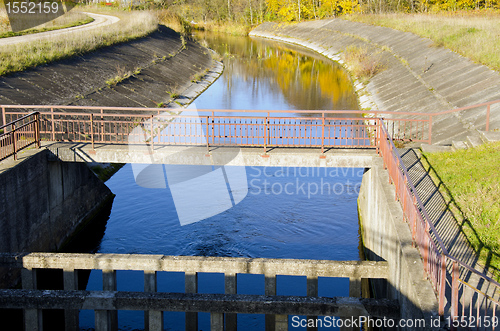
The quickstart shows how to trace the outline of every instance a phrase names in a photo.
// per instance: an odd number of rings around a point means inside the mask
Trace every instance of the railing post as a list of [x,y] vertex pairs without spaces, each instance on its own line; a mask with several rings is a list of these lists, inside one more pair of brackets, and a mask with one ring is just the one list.
[[[40,309],[24,309],[24,320],[25,330],[43,331],[42,310]],[[37,290],[37,269],[31,268],[23,268],[21,272],[22,282],[22,288],[26,290]]]
[[55,109],[51,108],[51,127],[52,137],[52,141],[55,141],[55,127],[54,114],[54,110]]
[[268,131],[268,117],[265,117],[265,128],[264,132],[265,130],[264,147],[264,154],[268,153],[267,152],[267,147]]
[[487,107],[486,122],[486,130],[488,133],[489,129],[489,125],[490,111],[490,104],[488,104]]
[[94,127],[93,122],[93,114],[90,114],[90,130],[91,138],[92,150],[95,150],[94,143],[94,134],[93,125]]
[[267,122],[269,122],[270,112],[269,113],[268,111],[266,120],[267,126],[267,145],[269,145],[270,141],[270,129],[269,124],[271,124]]
[[154,150],[154,125],[153,123],[154,115],[151,115],[151,145],[153,152]]
[[[185,293],[197,293],[198,287],[198,276],[197,272],[185,272]],[[197,331],[198,325],[198,312],[185,312],[185,327],[186,331]]]
[[440,264],[441,270],[440,279],[439,300],[439,314],[440,316],[444,316],[445,295],[446,283],[446,258],[444,254],[440,254],[441,258]]
[[323,111],[322,116],[322,137],[321,152],[323,155],[324,151],[324,146],[325,130],[325,117],[324,117],[325,115]]
[[428,267],[429,251],[430,246],[429,242],[431,239],[430,235],[429,230],[430,227],[428,222],[425,222],[425,232],[427,235],[426,237],[425,235],[424,250],[423,258],[424,270],[424,275],[426,271],[429,275],[430,273],[430,268]]
[[458,295],[459,291],[459,280],[458,282],[459,274],[459,269],[457,261],[453,261],[452,266],[452,278],[451,299],[451,316],[453,320],[458,317],[458,309],[459,299]]
[[[78,290],[78,271],[74,269],[63,269],[63,276],[64,290]],[[79,310],[72,310],[64,309],[65,326],[65,330],[68,331],[79,331]]]
[[[228,294],[237,294],[237,274],[235,273],[226,273],[225,276],[225,293]],[[229,313],[225,316],[226,321],[225,322],[225,330],[228,331],[236,331],[237,329],[237,314],[233,314]]]
[[429,120],[428,137],[428,144],[430,145],[432,142],[432,115],[429,115]]
[[[163,311],[145,311],[144,315],[145,331],[163,331]],[[153,271],[145,270],[144,273],[144,292],[157,292],[157,272]]]
[[207,131],[205,136],[206,136],[207,153],[211,152],[210,151],[209,144],[209,136],[208,132],[209,128],[209,116],[206,116],[206,121],[207,129],[206,129]]
[[15,123],[12,123],[11,126],[12,138],[13,144],[13,150],[14,160],[17,160],[16,146],[17,140],[16,138]]
[[215,127],[214,119],[215,121],[214,111],[212,111],[212,144],[216,145],[215,144],[215,130],[214,125]]
[[35,132],[35,137],[37,148],[40,148],[41,144],[40,131],[40,113],[35,113],[35,123],[34,121],[35,128],[34,126]]
[[100,131],[101,137],[100,141],[104,143],[104,134],[105,136],[104,132],[103,119],[104,119],[102,115],[103,115],[103,109],[101,109],[100,124]]
[[6,125],[7,124],[6,121],[6,115],[5,108],[6,107],[2,106],[2,125]]

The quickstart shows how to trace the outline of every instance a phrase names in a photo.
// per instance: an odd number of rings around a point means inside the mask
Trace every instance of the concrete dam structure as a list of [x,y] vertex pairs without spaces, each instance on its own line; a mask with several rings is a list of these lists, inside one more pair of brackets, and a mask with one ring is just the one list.
[[[261,111],[255,117],[221,111],[206,110],[196,117],[155,108],[129,108],[104,107],[101,103],[113,104],[127,94],[136,77],[124,82],[122,93],[111,88],[89,90],[85,97],[67,102],[75,107],[64,105],[42,107],[2,106],[3,122],[11,122],[5,131],[0,150],[4,170],[0,174],[6,209],[0,227],[3,235],[8,232],[0,259],[0,267],[9,268],[4,278],[12,280],[22,273],[21,289],[0,290],[0,308],[23,309],[25,329],[43,329],[44,309],[63,309],[66,330],[77,329],[79,309],[94,310],[96,330],[116,330],[118,310],[144,310],[145,330],[163,330],[163,311],[184,311],[187,331],[198,329],[198,312],[210,312],[212,330],[236,330],[238,314],[266,314],[266,330],[287,330],[289,315],[385,318],[422,321],[415,330],[441,329],[447,316],[456,317],[459,309],[484,309],[486,316],[495,315],[495,301],[470,282],[473,277],[495,290],[496,282],[455,257],[443,243],[409,174],[409,170],[393,140],[398,139],[406,143],[446,143],[498,127],[498,102],[478,105],[486,116],[478,116],[476,111],[448,109],[444,91],[431,91],[422,75],[414,75],[416,66],[411,60],[404,79],[416,91],[395,96],[405,98],[415,93],[429,104],[414,115],[382,110],[359,110],[374,117],[348,119],[336,117],[340,111],[309,111],[312,115],[305,120],[289,118],[286,112]],[[365,168],[359,198],[360,231],[366,256],[371,261],[342,261],[228,258],[125,254],[70,254],[45,252],[59,249],[111,195],[109,191],[86,167],[85,162],[207,165],[212,166],[354,167]],[[335,38],[330,32],[348,28],[337,21],[322,21],[283,27],[265,24],[252,34],[289,41],[296,41],[313,32],[326,45],[334,38],[343,45],[360,42],[360,38],[342,32]],[[319,277],[349,277],[349,297],[318,298]],[[307,297],[277,295],[277,278],[281,274],[307,277]],[[116,270],[134,270],[144,272],[144,292],[125,292],[117,290]],[[185,294],[158,293],[158,273],[163,271],[184,272]],[[264,274],[264,295],[244,295],[237,292],[237,274]],[[224,294],[198,294],[198,274],[203,272],[224,274]],[[102,270],[102,291],[83,291],[77,286],[80,270]],[[57,290],[41,288],[37,279],[40,269],[58,269],[62,275],[62,288]],[[396,100],[374,92],[369,102],[386,106]],[[399,136],[396,129],[411,122],[415,135]],[[385,75],[401,75],[401,64],[388,56],[387,61],[395,66]],[[362,298],[362,289],[369,281],[377,298]],[[142,104],[138,95],[131,105],[156,105],[155,95]],[[463,294],[467,285],[474,291],[469,305],[465,304]],[[368,88],[382,89],[385,84],[376,78]],[[336,52],[318,46],[318,50],[333,57]],[[149,76],[154,81],[154,70],[144,70]],[[64,213],[69,205],[74,214]],[[12,222],[18,217],[24,218],[24,222]],[[389,107],[400,109],[397,101]],[[33,110],[28,116],[21,108]],[[313,48],[318,45],[302,42]],[[41,149],[26,148],[35,145]]]

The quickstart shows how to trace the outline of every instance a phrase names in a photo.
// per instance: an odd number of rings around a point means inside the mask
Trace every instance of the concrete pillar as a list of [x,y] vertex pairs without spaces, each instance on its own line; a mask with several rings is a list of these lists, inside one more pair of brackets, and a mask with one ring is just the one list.
[[[144,315],[145,331],[163,331],[163,311],[145,311]],[[157,292],[157,271],[144,271],[144,292]]]
[[211,331],[224,331],[224,314],[222,313],[211,313],[210,317],[211,321]]
[[[38,331],[43,331],[42,310],[38,309],[24,309],[24,320],[25,330]],[[21,272],[22,282],[22,288],[28,290],[37,290],[37,274],[36,269],[23,268]]]
[[[265,331],[280,331],[288,329],[288,315],[279,315],[265,314]],[[273,296],[276,295],[276,275],[272,274],[265,274],[265,295]]]
[[[361,278],[357,277],[350,277],[349,282],[349,296],[352,297],[361,297]],[[348,327],[344,326],[339,329],[342,331],[352,331],[356,329],[353,327]],[[353,317],[357,318],[357,315]]]
[[110,326],[109,324],[110,320],[108,315],[108,311],[104,310],[95,310],[95,331],[108,331]]
[[[103,291],[117,291],[116,270],[102,270],[103,280]],[[108,321],[107,320],[108,330],[113,331],[118,331],[118,311],[107,311]],[[97,329],[97,311],[96,313],[96,331]]]
[[[79,310],[64,310],[65,326],[65,331],[79,331]],[[78,271],[74,269],[64,269],[63,274],[64,290],[78,290]]]
[[[276,295],[276,276],[274,275],[267,275],[266,273],[265,278],[265,295],[271,296]],[[267,314],[265,316],[265,330],[268,331],[274,331],[276,322],[275,315]]]
[[[197,278],[198,274],[195,272],[185,272],[185,293],[197,293],[198,285]],[[198,312],[185,312],[185,325],[186,331],[197,331],[198,323]]]
[[361,278],[355,277],[351,277],[349,281],[349,297],[361,297]]
[[[307,276],[307,296],[317,297],[318,295],[318,277],[316,276]],[[310,331],[315,331],[318,329],[315,327],[309,327],[308,325],[307,330]],[[312,319],[315,320],[319,317],[315,316],[307,316],[308,319]]]
[[[228,294],[237,294],[237,274],[235,273],[226,273],[225,276],[225,293]],[[225,330],[228,331],[236,331],[237,329],[237,314],[225,314]]]

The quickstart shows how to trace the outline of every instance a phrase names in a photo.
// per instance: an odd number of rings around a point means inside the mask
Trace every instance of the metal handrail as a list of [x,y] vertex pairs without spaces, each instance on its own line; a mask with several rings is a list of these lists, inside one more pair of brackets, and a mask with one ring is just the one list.
[[[21,150],[35,143],[39,149],[40,145],[39,112],[32,112],[13,121],[0,126],[0,130],[4,130],[0,135],[0,160],[8,157],[12,155],[14,156],[14,160],[17,160],[17,153]],[[22,133],[22,129],[26,128],[31,125],[33,125],[32,131],[29,131],[32,136],[33,141],[30,142],[21,146],[17,145],[17,134]],[[11,149],[7,146],[12,144],[12,149],[8,152],[4,153],[6,149]],[[25,123],[24,124],[25,120],[31,118],[29,117],[33,117],[33,119]],[[23,123],[19,126],[16,126],[17,123]],[[9,144],[9,137],[12,137]],[[6,142],[6,145],[3,143]]]
[[[500,283],[483,273],[454,257],[450,255],[438,233],[430,219],[429,215],[417,192],[412,180],[408,173],[408,170],[404,164],[384,123],[381,120],[380,127],[386,136],[391,148],[392,156],[395,161],[393,165],[397,166],[402,175],[406,178],[406,183],[405,187],[414,195],[416,206],[422,214],[425,222],[433,233],[438,244],[441,249],[442,253],[440,253],[444,258],[450,260],[453,265],[459,265],[471,272],[487,281],[500,289]],[[468,285],[470,289],[497,304],[497,302],[481,291],[462,280],[458,278],[451,284],[452,289],[458,285],[454,282],[460,282]],[[452,308],[452,317],[457,317],[456,309],[458,309],[458,302],[459,300],[457,291],[452,291],[452,306],[455,310],[454,312]],[[438,290],[439,298],[440,315],[444,313],[444,284],[439,284],[443,286]],[[429,232],[425,232],[427,235],[429,240],[432,240]],[[401,197],[401,192],[396,193]],[[378,150],[383,153],[381,148]],[[391,181],[395,182],[394,177]],[[396,186],[396,191],[398,190],[398,186]]]

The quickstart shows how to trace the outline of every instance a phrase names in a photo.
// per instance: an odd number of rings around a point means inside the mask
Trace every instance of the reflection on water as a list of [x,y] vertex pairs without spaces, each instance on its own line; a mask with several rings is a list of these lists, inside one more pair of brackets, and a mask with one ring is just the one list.
[[[197,192],[195,187],[186,194],[177,195],[175,185],[192,181],[194,171],[189,165],[171,171],[166,168],[160,172],[158,185],[145,185],[130,165],[126,165],[106,183],[116,196],[102,241],[95,248],[98,252],[179,255],[359,260],[357,197],[363,169],[301,168],[246,168],[246,195],[240,200],[233,190],[233,184],[219,191],[230,190],[230,198],[221,200],[228,205],[231,200],[232,208],[220,207],[221,213],[183,226],[177,209],[179,204],[185,210],[200,205],[198,196],[210,194]],[[306,110],[357,109],[357,102],[348,74],[338,65],[328,59],[296,47],[263,40],[200,33],[196,38],[205,39],[209,46],[224,55],[225,70],[222,76],[196,100],[196,108],[215,109]],[[278,276],[277,294],[282,295],[306,295],[306,277]],[[319,296],[348,296],[348,279],[319,278]],[[117,271],[117,282],[119,291],[143,291],[144,273]],[[264,294],[264,275],[238,275],[238,294]],[[184,274],[160,272],[158,276],[158,292],[184,292]],[[217,274],[199,274],[199,293],[224,293],[224,276]],[[119,323],[122,330],[143,329],[143,312],[119,312]],[[238,330],[264,330],[264,315],[240,315],[238,319]],[[184,313],[165,312],[165,327],[170,330],[184,330]],[[87,290],[102,290],[102,271],[91,271]],[[94,315],[92,311],[81,311],[80,326],[85,329],[94,327]],[[210,330],[210,314],[199,313],[199,330]],[[225,171],[226,182],[232,183],[228,178],[232,173]]]
[[196,38],[200,40],[205,40],[208,46],[223,56],[224,68],[224,73],[214,84],[195,101],[198,108],[215,109],[265,109],[278,110],[285,109],[308,110],[358,110],[357,99],[348,73],[338,64],[320,55],[299,47],[265,40],[208,33],[197,33]]

